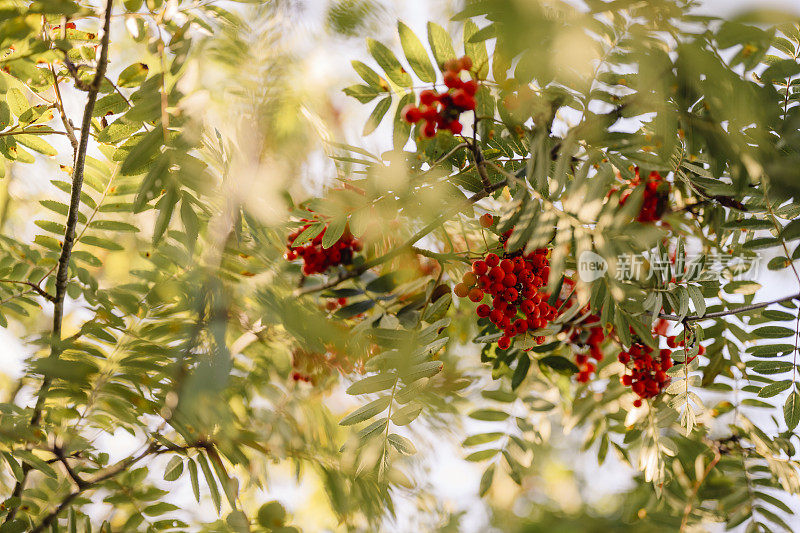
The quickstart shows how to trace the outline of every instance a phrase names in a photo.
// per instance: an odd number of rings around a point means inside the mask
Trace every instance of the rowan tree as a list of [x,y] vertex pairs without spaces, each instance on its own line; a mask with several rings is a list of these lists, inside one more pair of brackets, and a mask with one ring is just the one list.
[[[798,376],[800,195],[800,23],[785,13],[753,11],[728,20],[699,14],[690,0],[472,1],[455,4],[447,27],[431,21],[423,34],[401,21],[383,43],[375,39],[387,14],[370,2],[338,2],[328,7],[325,31],[351,44],[354,83],[343,90],[370,113],[355,141],[342,98],[321,93],[298,65],[307,49],[290,31],[304,13],[296,5],[148,0],[13,0],[0,6],[0,171],[6,187],[0,222],[0,325],[27,350],[18,375],[7,369],[0,408],[0,531],[283,531],[467,530],[477,527],[438,503],[426,469],[450,443],[481,472],[474,496],[488,502],[492,526],[503,531],[699,531],[714,524],[751,531],[792,530],[800,481],[795,447],[800,411]],[[631,477],[630,489],[608,496],[611,505],[555,501],[536,489],[565,447],[576,454]],[[288,471],[304,486],[320,488],[313,513],[277,491],[275,479]],[[598,491],[604,480],[588,477],[581,489]],[[512,483],[516,511],[501,497]]]

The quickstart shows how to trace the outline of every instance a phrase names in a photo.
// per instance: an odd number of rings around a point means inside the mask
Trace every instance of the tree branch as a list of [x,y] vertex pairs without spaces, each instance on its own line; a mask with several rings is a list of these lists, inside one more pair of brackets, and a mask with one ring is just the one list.
[[359,276],[370,268],[386,262],[409,250],[414,251],[413,245],[436,228],[443,222],[454,216],[463,209],[475,203],[507,185],[508,180],[504,179],[472,195],[464,203],[445,211],[410,237],[405,243],[376,258],[366,262],[360,266],[340,275],[324,283],[306,287],[294,291],[295,297],[324,290],[335,286],[342,282]]
[[[57,267],[51,347],[50,358],[58,358],[61,351],[61,337],[64,303],[69,275],[69,263],[74,242],[79,213],[80,199],[83,182],[85,161],[91,127],[91,121],[100,86],[107,68],[111,16],[113,0],[106,0],[100,53],[94,77],[88,87],[87,101],[84,110],[77,153],[75,157],[70,200],[63,243]],[[50,377],[45,377],[39,389],[30,424],[35,427],[40,423],[48,390],[51,382]],[[32,467],[27,463],[23,463],[23,477],[15,484],[11,497],[21,497],[28,474]],[[16,516],[17,507],[13,507],[7,514],[4,523],[11,521]]]
[[658,317],[668,320],[679,321],[695,321],[721,317],[746,312],[763,308],[773,304],[779,303],[788,300],[800,299],[800,293],[769,301],[742,306],[728,310],[709,313],[702,316],[694,315],[688,315],[682,319],[676,315],[660,313]]
[[56,298],[38,285],[34,283],[29,281],[25,281],[6,279],[0,279],[0,282],[5,283],[9,283],[25,285],[29,287],[38,294],[46,299],[51,302],[55,302]]
[[75,490],[67,494],[53,511],[45,516],[38,525],[31,529],[31,533],[40,533],[46,529],[56,520],[61,512],[68,508],[72,501],[83,493],[94,488],[99,484],[122,473],[135,464],[149,456],[158,455],[171,452],[179,452],[199,448],[208,450],[213,448],[213,443],[205,441],[198,441],[184,446],[163,446],[155,442],[150,443],[144,451],[137,455],[126,458],[98,472],[92,477],[86,480],[81,480],[82,484]]

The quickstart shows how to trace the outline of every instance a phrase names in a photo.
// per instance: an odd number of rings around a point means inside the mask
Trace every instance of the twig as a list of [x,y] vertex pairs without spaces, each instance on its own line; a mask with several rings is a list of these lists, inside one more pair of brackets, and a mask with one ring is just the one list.
[[714,457],[703,472],[701,477],[696,480],[694,484],[693,489],[686,503],[679,532],[684,532],[688,525],[688,521],[690,517],[694,502],[697,495],[702,484],[709,475],[713,469],[721,459],[721,455],[718,449],[714,447]]
[[5,283],[9,283],[25,285],[29,287],[38,294],[46,299],[51,302],[56,302],[56,297],[52,295],[38,285],[34,283],[29,281],[25,281],[6,279],[0,279],[0,282]]
[[[61,351],[61,336],[65,297],[69,275],[69,266],[71,254],[75,239],[75,234],[78,218],[86,155],[90,133],[93,112],[101,84],[105,76],[108,59],[111,15],[113,0],[107,0],[105,8],[103,30],[100,53],[95,74],[88,88],[87,102],[84,111],[81,128],[81,134],[74,166],[70,200],[63,243],[57,265],[56,284],[56,291],[54,303],[53,324],[50,358],[58,358]],[[44,377],[38,392],[36,402],[30,422],[30,426],[38,426],[41,420],[47,394],[51,381],[50,377]],[[24,462],[22,478],[16,483],[11,496],[17,498],[21,496],[28,474],[32,467]],[[17,507],[13,507],[6,516],[4,523],[10,522],[16,515]],[[33,531],[40,531],[50,523],[56,515],[52,515],[40,528]],[[77,492],[62,506],[66,506],[81,492]]]
[[773,304],[779,303],[788,300],[800,299],[800,292],[789,296],[785,296],[781,298],[765,302],[742,306],[728,310],[709,313],[702,316],[694,315],[689,315],[683,318],[676,315],[660,313],[659,318],[676,321],[695,321],[721,317],[746,312],[763,308]]

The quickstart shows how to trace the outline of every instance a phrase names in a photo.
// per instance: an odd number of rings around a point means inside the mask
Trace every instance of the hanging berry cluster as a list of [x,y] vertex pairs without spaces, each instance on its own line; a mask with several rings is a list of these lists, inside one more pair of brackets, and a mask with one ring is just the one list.
[[444,83],[448,90],[438,93],[432,90],[425,90],[420,93],[420,102],[419,107],[409,103],[402,111],[402,118],[410,123],[423,122],[421,129],[422,135],[427,138],[433,138],[438,130],[445,129],[455,135],[461,133],[463,126],[459,121],[459,117],[462,112],[474,110],[476,105],[475,97],[478,87],[477,81],[472,79],[467,81],[461,80],[461,72],[470,70],[472,66],[472,61],[469,57],[465,56],[459,59],[445,62]]
[[[575,354],[575,360],[578,371],[576,375],[576,381],[583,383],[587,383],[597,369],[597,364],[604,358],[601,346],[607,336],[600,322],[600,317],[590,312],[591,307],[587,304],[581,311],[576,319],[566,323],[564,329],[569,336],[569,343],[572,347]],[[568,310],[574,304],[575,300],[574,291],[575,282],[569,278],[564,278],[560,297],[556,302],[556,309],[563,307]]]
[[322,247],[322,239],[326,229],[307,244],[296,247],[292,245],[293,241],[304,231],[311,226],[310,222],[288,236],[286,259],[292,261],[301,258],[304,264],[302,270],[304,275],[308,276],[318,273],[323,273],[331,266],[351,264],[354,254],[362,249],[362,243],[346,230],[336,243],[326,249]]
[[[659,221],[666,212],[671,185],[657,171],[651,171],[646,181],[642,205],[636,221],[647,223]],[[642,184],[639,168],[635,167],[635,177],[629,183],[629,187],[623,194],[620,200],[620,205],[624,205],[632,192],[632,189]],[[611,192],[612,194],[619,189],[615,188]]]
[[[548,322],[556,317],[556,309],[547,303],[548,295],[540,291],[546,285],[550,270],[546,249],[538,249],[524,256],[522,252],[504,253],[502,258],[494,253],[489,253],[484,259],[473,261],[472,270],[464,275],[462,282],[456,285],[454,289],[455,294],[460,297],[467,297],[474,302],[481,302],[487,294],[492,297],[491,305],[487,304],[478,305],[476,313],[480,317],[488,317],[504,334],[498,341],[498,348],[508,349],[514,337],[547,326]],[[546,339],[542,336],[536,336],[536,343],[541,344]]]
[[570,337],[570,342],[579,349],[576,352],[576,364],[579,370],[576,376],[577,381],[583,383],[587,383],[590,379],[596,370],[598,364],[603,358],[603,354],[601,346],[606,337],[604,329],[600,323],[600,318],[596,315],[590,315],[581,323],[580,327],[575,328]]
[[653,398],[662,392],[670,382],[671,378],[666,373],[673,363],[670,349],[663,349],[656,351],[636,338],[628,351],[622,351],[618,357],[619,361],[631,370],[631,374],[622,375],[621,381],[624,386],[629,386],[639,397],[634,402],[634,406],[638,407],[642,405],[642,399]]

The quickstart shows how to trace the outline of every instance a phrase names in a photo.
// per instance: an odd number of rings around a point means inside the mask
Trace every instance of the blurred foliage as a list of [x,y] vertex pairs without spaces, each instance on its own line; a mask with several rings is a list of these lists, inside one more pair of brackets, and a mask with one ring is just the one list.
[[[345,531],[466,529],[472,501],[450,509],[436,494],[436,456],[460,442],[465,462],[480,467],[474,492],[492,508],[491,526],[503,531],[687,531],[716,525],[753,531],[791,531],[800,481],[796,452],[800,405],[796,358],[800,336],[798,162],[800,155],[800,23],[786,14],[753,10],[729,20],[695,14],[692,0],[550,2],[470,1],[458,6],[447,27],[430,21],[419,36],[403,21],[385,44],[388,3],[364,1],[327,2],[317,27],[301,29],[304,6],[292,3],[37,0],[0,2],[0,175],[4,180],[0,241],[0,326],[25,346],[20,375],[4,377],[0,418],[0,531]],[[503,350],[495,342],[502,334],[450,289],[487,252],[550,250],[550,292],[561,313],[547,327]],[[425,89],[442,88],[444,70],[465,54],[477,86],[475,113],[462,113],[463,133],[426,137],[402,113]],[[368,38],[344,94],[369,107],[357,129],[369,141],[343,143],[354,121],[345,104],[319,87],[310,42],[333,47],[354,36]],[[664,392],[642,404],[619,379],[626,369],[616,356],[635,342],[662,347],[668,332],[681,338]],[[576,452],[624,475],[633,470],[630,489],[595,500],[580,495],[605,489],[601,479],[578,480],[570,506],[543,492],[549,467],[573,471]],[[345,235],[359,242],[322,275],[303,276],[299,259],[286,260],[288,234],[305,227],[289,245],[316,244],[327,251]],[[579,332],[591,314],[606,333],[598,366],[589,384],[575,380]],[[655,171],[670,185],[658,223],[636,221],[645,192],[630,181]],[[779,286],[772,302],[743,262],[761,258]],[[615,276],[632,255],[665,268],[654,275]],[[585,252],[609,267],[591,280],[579,274]],[[286,482],[309,488],[305,505],[280,493]],[[718,256],[739,258],[714,270]]]

